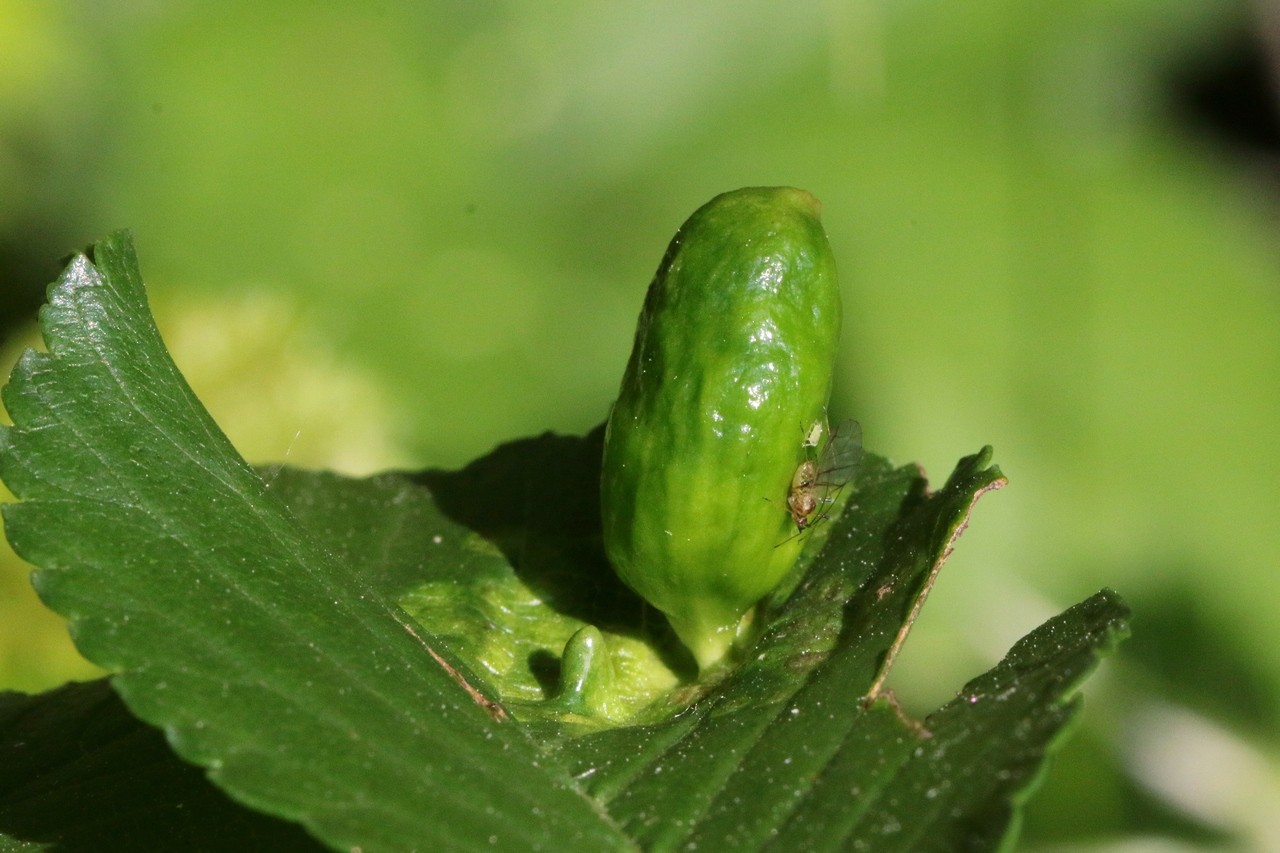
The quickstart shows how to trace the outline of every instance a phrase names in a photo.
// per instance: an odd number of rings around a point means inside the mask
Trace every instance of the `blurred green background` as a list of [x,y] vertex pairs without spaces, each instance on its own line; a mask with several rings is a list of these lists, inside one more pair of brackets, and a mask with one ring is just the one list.
[[[1280,541],[1280,268],[1276,129],[1266,37],[1280,18],[1260,3],[1129,0],[1064,4],[854,0],[606,3],[71,2],[0,0],[0,323],[7,366],[32,336],[34,309],[68,253],[119,227],[132,227],[162,330],[197,391],[248,459],[364,473],[390,466],[460,465],[504,440],[548,430],[582,433],[604,417],[620,377],[645,286],[676,226],[712,194],[749,184],[793,184],[817,194],[842,270],[847,320],[834,416],[860,419],[869,448],[945,479],[956,459],[991,443],[1012,486],[984,500],[890,681],[917,713],[945,700],[1041,620],[1107,584],[1134,605],[1134,637],[1088,686],[1086,719],[1029,809],[1024,850],[1280,850],[1280,583],[1276,572]],[[25,566],[7,551],[0,560],[0,686],[37,690],[92,673],[30,591]]]

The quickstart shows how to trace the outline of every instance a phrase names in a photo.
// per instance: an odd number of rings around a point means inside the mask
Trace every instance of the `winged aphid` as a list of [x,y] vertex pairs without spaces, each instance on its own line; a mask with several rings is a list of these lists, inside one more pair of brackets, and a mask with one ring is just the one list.
[[858,421],[848,420],[828,432],[825,441],[821,439],[821,422],[817,422],[807,433],[803,446],[807,457],[797,468],[793,476],[787,500],[787,508],[796,526],[796,533],[784,541],[789,541],[828,519],[830,511],[843,488],[856,474],[862,458],[862,431]]

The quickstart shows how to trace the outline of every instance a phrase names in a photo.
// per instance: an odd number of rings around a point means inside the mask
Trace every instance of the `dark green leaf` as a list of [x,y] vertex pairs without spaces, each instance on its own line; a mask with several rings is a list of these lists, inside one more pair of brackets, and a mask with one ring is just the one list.
[[[918,725],[895,717],[901,731],[898,743],[910,747],[896,754],[895,768],[868,761],[859,740],[847,741],[766,848],[772,851],[858,849],[896,851],[990,850],[1016,836],[1019,806],[1032,792],[1048,756],[1057,748],[1066,729],[1079,710],[1079,700],[1071,698],[1079,684],[1128,632],[1128,609],[1115,594],[1106,589],[1046,623],[1021,640],[997,667],[966,685],[952,701]],[[875,730],[888,718],[874,719],[891,704],[881,699],[855,728]],[[852,794],[861,798],[859,810],[848,809],[844,801]]]
[[240,800],[304,824],[334,846],[375,849],[501,847],[609,849],[624,840],[555,768],[540,760],[527,738],[473,687],[469,694],[399,610],[376,593],[357,563],[338,561],[324,542],[302,528],[233,449],[194,398],[166,352],[148,312],[130,239],[119,233],[95,246],[94,261],[78,256],[52,290],[40,320],[49,352],[25,354],[3,396],[15,426],[0,437],[1,474],[21,503],[5,507],[6,533],[21,556],[42,568],[35,579],[44,601],[67,618],[86,657],[119,673],[113,684],[137,716],[165,729],[175,749]]
[[[871,839],[871,849],[910,849],[936,842],[936,849],[994,847],[1013,823],[1013,803],[1023,800],[1041,762],[1075,709],[1062,697],[1123,632],[1124,610],[1112,594],[1101,595],[1051,623],[1015,648],[1008,661],[967,688],[963,696],[1001,694],[1002,702],[958,702],[921,724],[905,719],[887,696],[867,702],[979,494],[1004,483],[984,452],[962,461],[945,487],[931,495],[915,467],[896,468],[870,456],[842,517],[824,530],[828,541],[797,589],[778,605],[769,628],[745,664],[720,684],[683,687],[685,699],[700,699],[686,712],[661,724],[614,728],[583,736],[540,727],[570,769],[645,848],[672,849],[695,843],[702,849],[841,849]],[[560,554],[592,566],[590,510],[571,499],[539,500],[533,495],[582,495],[593,482],[598,433],[583,440],[549,436],[512,443],[456,474],[384,475],[364,482],[287,470],[275,486],[302,521],[355,554],[367,549],[388,555],[385,564],[372,565],[382,591],[393,598],[450,568],[429,566],[422,558],[436,536],[457,536],[434,517],[432,497],[414,483],[428,482],[455,513],[513,554],[509,563],[490,550],[487,563],[466,563],[487,584],[536,586],[540,594],[587,618],[570,575],[555,579]],[[951,753],[981,748],[962,762],[937,760],[938,747],[954,741]],[[587,577],[584,585],[599,595],[612,596],[609,578]],[[400,559],[413,564],[413,571],[393,568]]]
[[235,804],[196,767],[182,762],[172,753],[161,732],[140,722],[128,712],[105,680],[69,685],[42,695],[0,694],[0,850],[56,850],[65,853],[106,853],[110,851],[173,850],[235,853],[244,850],[311,851],[324,849],[296,824],[269,817]]

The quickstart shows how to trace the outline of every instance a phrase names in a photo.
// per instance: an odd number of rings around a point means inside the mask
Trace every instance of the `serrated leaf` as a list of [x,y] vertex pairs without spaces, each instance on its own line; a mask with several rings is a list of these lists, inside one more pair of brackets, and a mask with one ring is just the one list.
[[[372,849],[656,849],[986,849],[1004,840],[1037,771],[1074,709],[1063,697],[1123,630],[1123,605],[1106,594],[1049,624],[955,702],[921,724],[904,718],[884,691],[885,675],[978,496],[1005,483],[986,450],[962,461],[944,487],[931,494],[920,472],[867,455],[839,518],[814,532],[808,570],[767,602],[759,639],[739,666],[695,681],[650,612],[610,574],[599,552],[599,438],[544,437],[509,444],[461,471],[390,474],[362,481],[284,470],[260,479],[236,456],[174,369],[150,320],[128,240],[118,235],[96,247],[96,265],[79,257],[53,290],[43,320],[50,353],[25,356],[4,395],[16,427],[0,436],[0,473],[24,503],[6,508],[6,532],[22,554],[43,568],[36,581],[49,604],[67,615],[86,655],[119,671],[115,686],[139,717],[164,727],[175,749],[244,803],[301,822],[328,844]],[[562,644],[585,625],[603,626],[613,657],[650,656],[619,665],[626,682],[666,673],[634,690],[619,717],[556,704]]]
[[27,353],[15,369],[3,398],[15,425],[0,436],[0,475],[22,503],[5,506],[6,533],[21,556],[41,567],[34,580],[45,602],[66,617],[85,657],[115,671],[114,686],[137,716],[164,729],[175,749],[237,798],[271,813],[300,821],[330,845],[365,849],[464,849],[496,843],[510,848],[611,849],[625,840],[565,778],[543,762],[517,727],[497,721],[479,690],[460,691],[458,678],[394,606],[375,593],[356,565],[341,562],[295,520],[236,453],[195,399],[172,363],[150,317],[130,239],[118,234],[95,245],[93,261],[79,255],[52,289],[40,319],[49,353]]
[[[764,849],[923,851],[990,850],[1016,841],[1018,809],[1034,789],[1047,757],[1057,748],[1080,707],[1072,695],[1080,683],[1128,632],[1128,607],[1112,592],[1106,589],[1046,623],[1018,642],[998,667],[968,683],[952,701],[917,725],[893,713],[899,729],[897,760],[870,762],[878,781],[869,785],[868,765],[859,740],[848,740],[821,771],[815,782]],[[856,728],[874,730],[889,723],[890,701],[879,700]],[[856,812],[844,806],[851,793],[859,797],[862,806]]]
[[[795,592],[782,602],[749,662],[678,717],[661,724],[615,728],[581,737],[540,729],[570,769],[645,849],[915,849],[988,849],[1006,837],[1035,774],[1074,711],[1062,698],[1122,633],[1126,611],[1112,594],[1099,595],[1020,642],[1005,664],[966,687],[965,698],[923,722],[908,721],[887,696],[869,701],[977,496],[1004,483],[986,451],[962,461],[944,488],[930,495],[918,470],[869,457],[845,514],[826,529],[827,543]],[[583,514],[557,512],[558,503],[517,498],[496,506],[482,502],[505,482],[518,495],[579,494],[593,482],[594,471],[582,458],[599,436],[580,440],[549,436],[513,443],[455,476],[456,483],[470,483],[478,514],[458,513],[499,541],[522,542],[526,552],[588,551]],[[431,515],[432,498],[416,484],[441,482],[442,475],[384,475],[364,482],[288,470],[276,486],[301,519],[356,551],[379,547],[420,555],[443,529]],[[419,560],[414,572],[378,570],[384,593],[398,595],[432,571]],[[953,756],[976,740],[986,751],[963,762],[938,760],[938,746],[960,740]],[[488,583],[520,571],[495,559],[485,570]],[[977,690],[1004,698],[996,702],[969,702]],[[543,589],[553,596],[565,590],[553,584]]]
[[306,851],[325,849],[298,825],[240,807],[206,779],[203,771],[176,758],[160,732],[132,717],[105,680],[68,685],[38,696],[0,693],[0,851],[55,850],[64,853],[105,853],[109,851],[178,850],[233,853],[246,850]]

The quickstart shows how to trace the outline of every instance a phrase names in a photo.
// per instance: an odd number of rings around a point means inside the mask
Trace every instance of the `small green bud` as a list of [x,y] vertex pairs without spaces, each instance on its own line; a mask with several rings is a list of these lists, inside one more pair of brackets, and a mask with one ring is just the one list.
[[696,211],[675,235],[648,291],[639,320],[634,346],[606,432],[602,482],[603,537],[607,554],[623,581],[663,612],[703,668],[717,662],[731,649],[743,614],[776,586],[797,559],[802,543],[794,528],[810,516],[792,500],[814,424],[824,423],[842,314],[834,260],[819,218],[819,202],[807,192],[790,188],[748,188],[720,195]]
[[608,717],[610,712],[609,702],[614,690],[615,675],[608,649],[602,633],[595,626],[587,625],[575,632],[566,643],[561,659],[560,691],[553,701],[562,710],[585,716]]

